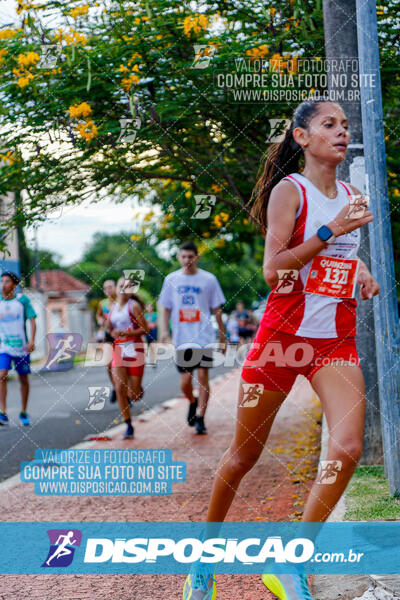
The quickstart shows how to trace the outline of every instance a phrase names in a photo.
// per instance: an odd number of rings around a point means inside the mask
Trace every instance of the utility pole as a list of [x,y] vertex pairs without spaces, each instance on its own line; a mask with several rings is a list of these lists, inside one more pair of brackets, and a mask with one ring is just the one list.
[[40,272],[39,261],[38,238],[38,226],[36,223],[34,226],[34,268],[35,278],[36,288],[39,292],[40,290]]
[[400,495],[400,331],[396,297],[396,286],[387,181],[381,89],[378,38],[375,0],[356,0],[357,12],[358,44],[360,64],[361,100],[364,144],[368,149],[365,158],[367,181],[374,221],[370,224],[371,258],[372,273],[380,286],[380,294],[374,298],[374,309],[378,366],[378,380],[381,410],[382,433],[385,465],[390,487],[390,493]]
[[[365,170],[360,97],[353,95],[360,90],[353,88],[354,76],[358,82],[358,55],[356,9],[356,0],[324,0],[323,5],[326,59],[329,65],[334,66],[333,61],[341,59],[343,63],[334,70],[327,72],[329,91],[334,91],[339,103],[343,106],[349,121],[351,139],[346,158],[338,167],[338,178],[351,183],[365,193]],[[365,464],[382,464],[383,457],[380,415],[377,362],[375,343],[375,326],[372,300],[361,300],[357,287],[357,348],[366,385],[366,410],[363,454],[360,463]],[[368,228],[365,226],[361,228],[361,243],[358,255],[371,272],[370,240]]]

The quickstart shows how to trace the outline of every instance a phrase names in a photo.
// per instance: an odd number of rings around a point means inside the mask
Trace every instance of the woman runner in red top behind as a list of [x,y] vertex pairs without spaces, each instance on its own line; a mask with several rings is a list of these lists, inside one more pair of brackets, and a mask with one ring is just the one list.
[[141,384],[144,373],[145,359],[145,350],[142,335],[148,333],[148,326],[144,314],[144,305],[138,296],[130,291],[131,282],[122,277],[118,281],[117,286],[118,302],[113,305],[108,316],[108,327],[111,335],[114,339],[112,361],[111,366],[113,379],[119,405],[123,419],[127,425],[127,429],[123,439],[132,439],[134,435],[134,430],[131,419],[128,397],[134,402],[138,401],[143,395],[142,384]]

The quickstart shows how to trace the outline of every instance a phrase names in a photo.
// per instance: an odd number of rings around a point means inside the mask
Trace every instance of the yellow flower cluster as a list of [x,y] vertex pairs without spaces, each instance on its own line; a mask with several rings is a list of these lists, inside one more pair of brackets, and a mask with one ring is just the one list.
[[4,30],[0,30],[0,40],[5,40],[13,38],[18,32],[23,30],[6,29],[2,29]]
[[139,53],[135,52],[131,57],[128,62],[129,68],[121,64],[118,70],[126,75],[129,71],[133,71],[131,73],[122,79],[121,84],[124,89],[125,89],[128,93],[133,83],[138,83],[139,77],[133,72],[139,73],[139,65],[134,63],[143,57]]
[[224,239],[218,239],[217,241],[216,239],[215,246],[218,247],[223,247],[227,244],[226,243]]
[[139,77],[132,73],[127,77],[124,77],[121,82],[122,87],[126,90],[128,93],[133,83],[138,83],[139,79]]
[[216,184],[213,184],[211,187],[211,188],[214,193],[218,193],[223,191],[223,188],[220,186]]
[[31,1],[27,2],[23,2],[19,1],[18,4],[18,6],[16,10],[17,14],[20,14],[22,11],[29,10],[34,7],[33,6]]
[[92,140],[94,136],[98,133],[97,127],[91,119],[88,119],[92,112],[90,105],[86,102],[83,102],[77,105],[71,105],[69,108],[69,115],[71,119],[84,119],[84,122],[77,125],[77,128],[81,136],[88,141]]
[[134,63],[135,63],[143,57],[138,53],[136,51],[135,54],[134,52],[128,62],[129,67],[130,66]]
[[246,55],[250,57],[251,59],[255,59],[264,58],[268,53],[268,46],[264,44],[258,47],[254,48],[251,49],[246,51]]
[[184,18],[183,25],[185,35],[189,37],[192,31],[196,34],[200,33],[200,32],[208,27],[209,23],[209,19],[205,14],[197,14],[193,16],[188,16]]
[[214,217],[213,221],[215,225],[219,228],[220,228],[224,225],[223,224],[227,222],[229,218],[229,214],[224,212],[222,212],[220,213]]
[[88,14],[89,9],[89,5],[83,5],[71,9],[69,13],[71,17],[75,19],[81,16]]
[[4,49],[0,49],[0,63],[4,60],[4,56],[7,54],[7,50]]
[[84,118],[88,117],[92,112],[92,110],[89,104],[85,102],[83,102],[78,105],[71,105],[69,108],[69,112],[70,118],[76,118],[74,119]]
[[0,160],[2,160],[6,162],[8,162],[9,165],[11,165],[15,162],[15,158],[12,152],[10,151],[9,151],[5,154],[0,154]]
[[88,141],[91,141],[95,136],[98,132],[97,128],[93,121],[89,119],[83,123],[78,124],[77,128],[81,136],[82,137]]
[[29,52],[25,54],[21,53],[20,53],[17,58],[19,65],[23,68],[36,65],[40,60],[40,55],[35,52]]
[[80,44],[85,45],[87,40],[85,35],[80,33],[76,31],[71,27],[69,33],[64,33],[62,29],[59,29],[57,34],[54,36],[54,40],[60,42],[64,40],[68,45],[76,45]]
[[154,216],[155,215],[154,211],[151,210],[150,212],[146,214],[143,218],[143,221],[147,221],[145,222],[151,221],[151,220]]
[[134,20],[134,24],[138,25],[143,21],[148,21],[149,19],[149,17],[144,15],[145,16],[137,17]]
[[17,84],[20,88],[24,88],[25,87],[29,84],[30,80],[34,78],[34,76],[31,72],[24,69],[22,71],[16,68],[13,68],[13,72],[14,74],[17,78]]

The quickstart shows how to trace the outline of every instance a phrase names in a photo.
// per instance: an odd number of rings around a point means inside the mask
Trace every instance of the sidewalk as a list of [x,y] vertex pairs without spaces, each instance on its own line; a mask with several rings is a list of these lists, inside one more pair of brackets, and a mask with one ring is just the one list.
[[[165,497],[46,497],[33,495],[33,484],[18,483],[12,487],[0,486],[0,509],[3,521],[203,521],[206,516],[212,478],[220,458],[230,443],[233,432],[240,370],[236,370],[214,380],[211,386],[212,394],[206,420],[208,435],[199,437],[186,425],[187,402],[183,399],[168,403],[171,408],[163,410],[146,421],[136,421],[135,440],[124,441],[120,439],[125,426],[119,426],[111,430],[112,442],[87,442],[83,447],[114,448],[172,448],[174,460],[184,460],[187,464],[187,482],[174,485],[173,495]],[[283,404],[276,418],[265,450],[256,466],[243,480],[227,518],[228,521],[285,521],[300,520],[304,504],[316,473],[320,450],[321,418],[320,406],[306,380],[299,378],[297,386]],[[31,599],[51,600],[61,597],[67,600],[126,600],[152,600],[156,597],[171,600],[182,598],[183,577],[167,575],[160,576],[82,575],[5,575],[0,577],[0,599],[25,600],[28,588]],[[217,579],[218,600],[271,600],[275,597],[263,586],[260,576],[238,576],[219,575]],[[321,594],[316,600],[329,599]],[[343,594],[340,599],[355,597]]]

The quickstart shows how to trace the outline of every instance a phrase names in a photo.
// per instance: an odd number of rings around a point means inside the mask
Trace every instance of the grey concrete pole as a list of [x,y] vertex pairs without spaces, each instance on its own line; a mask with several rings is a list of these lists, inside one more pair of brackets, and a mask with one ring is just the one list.
[[396,295],[396,288],[387,181],[381,90],[376,4],[375,0],[357,0],[357,21],[361,90],[361,101],[364,145],[368,150],[365,155],[365,161],[368,189],[371,199],[371,209],[375,217],[374,221],[369,225],[371,244],[371,262],[372,272],[380,287],[380,295],[374,298],[374,309],[378,366],[378,381],[380,397],[382,430],[385,466],[390,485],[391,494],[400,494],[400,331]]
[[[340,86],[334,76],[338,71],[328,72],[328,89],[334,91],[349,120],[351,139],[346,158],[338,169],[338,178],[351,183],[365,193],[364,150],[362,132],[361,105],[359,94],[353,98],[355,90],[353,86],[354,80],[358,81],[358,56],[356,10],[356,0],[323,0],[325,47],[328,64],[332,65],[334,60],[343,58],[343,66],[340,70]],[[364,446],[361,460],[361,464],[377,464],[383,461],[379,398],[376,349],[375,348],[375,327],[372,301],[364,301],[360,299],[359,291],[357,287],[357,348],[365,381],[367,402],[365,422]],[[361,231],[361,243],[358,257],[371,269],[369,232],[366,226]]]

